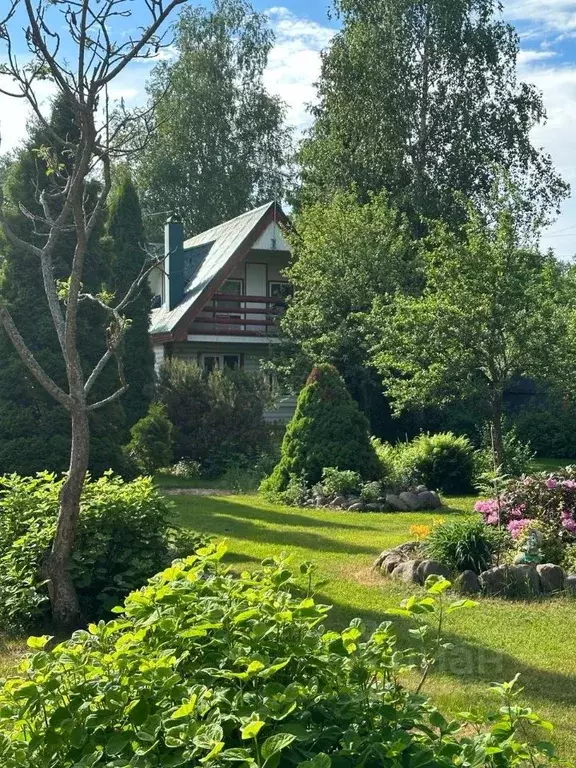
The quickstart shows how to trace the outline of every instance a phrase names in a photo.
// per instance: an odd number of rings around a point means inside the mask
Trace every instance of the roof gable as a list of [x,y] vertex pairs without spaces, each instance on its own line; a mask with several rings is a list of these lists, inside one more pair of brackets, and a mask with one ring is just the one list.
[[185,261],[185,274],[188,281],[181,301],[172,311],[166,306],[153,310],[150,333],[154,335],[167,334],[175,336],[183,323],[193,319],[195,313],[199,311],[219,285],[245,257],[248,252],[269,224],[276,220],[286,223],[287,219],[281,208],[275,203],[271,202],[208,230],[184,241]]

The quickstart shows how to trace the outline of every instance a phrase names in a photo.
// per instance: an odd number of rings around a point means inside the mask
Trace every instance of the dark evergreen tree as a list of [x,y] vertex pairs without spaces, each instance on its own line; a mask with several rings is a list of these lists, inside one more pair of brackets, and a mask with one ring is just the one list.
[[[124,296],[138,275],[146,259],[144,245],[145,237],[139,198],[127,168],[118,168],[116,174],[116,181],[109,199],[107,230],[110,237],[113,256],[112,265],[111,287],[116,296]],[[128,429],[146,415],[154,394],[154,358],[149,335],[150,310],[152,297],[147,282],[125,311],[131,323],[125,337],[123,358],[125,375],[129,388],[122,400]]]
[[269,493],[280,493],[286,489],[291,479],[303,479],[310,484],[318,482],[325,467],[335,467],[342,470],[354,470],[367,480],[379,477],[380,470],[377,458],[369,438],[369,422],[347,390],[342,377],[332,365],[321,364],[314,367],[304,387],[300,393],[295,413],[287,428],[283,441],[281,459],[271,475],[262,483],[262,491]]
[[[64,471],[69,463],[70,441],[70,422],[68,414],[43,389],[30,374],[18,356],[6,335],[0,329],[0,473],[32,474],[41,470]],[[24,339],[46,372],[62,387],[66,387],[64,364],[45,296],[39,260],[24,249],[14,247],[2,236],[2,262],[0,274],[0,290]],[[51,135],[46,128],[32,124],[28,142],[5,172],[3,182],[5,200],[10,206],[8,221],[13,231],[26,241],[35,242],[34,231],[43,232],[41,222],[32,220],[26,213],[41,215],[37,197],[37,188],[52,192],[50,168],[66,166],[72,161],[67,152],[50,147]],[[121,469],[122,463],[120,448],[124,434],[124,414],[121,402],[116,402],[92,414],[91,471],[98,475],[108,468]],[[104,352],[102,336],[94,333],[94,328],[102,327],[102,309],[90,302],[82,302],[79,315],[79,348],[87,368],[93,366]],[[102,237],[103,223],[92,234],[84,275],[85,289],[96,293],[109,278],[110,251]],[[64,101],[54,103],[51,120],[57,134],[73,138],[77,132],[72,113]],[[68,238],[63,238],[55,273],[56,278],[67,275],[74,251],[74,236],[71,232]],[[112,365],[98,382],[94,392],[106,396],[117,383],[117,374]],[[86,189],[86,204],[93,200],[96,182]]]

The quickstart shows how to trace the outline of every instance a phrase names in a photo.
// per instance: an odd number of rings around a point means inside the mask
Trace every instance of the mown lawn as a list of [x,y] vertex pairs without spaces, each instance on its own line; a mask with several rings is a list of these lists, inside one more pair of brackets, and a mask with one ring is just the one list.
[[[391,515],[304,510],[272,505],[255,496],[204,497],[183,496],[175,498],[183,522],[193,528],[229,539],[229,562],[249,568],[265,557],[287,552],[295,564],[310,559],[318,565],[321,575],[330,579],[322,598],[333,606],[331,622],[341,625],[360,615],[369,627],[374,627],[386,618],[386,609],[395,605],[415,589],[382,578],[370,569],[374,559],[381,550],[410,539],[410,525],[429,522],[439,514],[411,513]],[[430,682],[428,690],[445,709],[452,712],[477,707],[487,709],[497,702],[488,690],[489,682],[507,680],[520,672],[526,702],[556,725],[554,738],[563,758],[576,759],[576,600],[564,598],[529,602],[515,602],[482,599],[478,608],[453,615],[445,637],[455,645]],[[451,511],[442,511],[441,516],[470,514],[473,502],[472,498],[453,498],[449,500]]]

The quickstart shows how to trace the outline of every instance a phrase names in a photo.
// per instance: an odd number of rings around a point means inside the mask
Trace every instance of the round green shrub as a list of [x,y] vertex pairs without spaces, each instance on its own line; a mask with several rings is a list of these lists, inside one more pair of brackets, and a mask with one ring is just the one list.
[[[149,477],[127,482],[109,473],[95,481],[88,480],[84,486],[75,547],[70,566],[83,614],[86,619],[100,618],[132,590],[144,584],[148,578],[175,558],[193,552],[203,541],[198,535],[178,528],[173,506],[155,487]],[[44,472],[31,479],[15,475],[0,477],[0,627],[4,630],[27,629],[47,621],[49,614],[48,596],[43,566],[54,536],[59,504],[59,496],[63,480]]]
[[281,459],[270,476],[261,485],[262,492],[272,496],[286,490],[291,478],[303,478],[310,486],[320,481],[325,467],[356,471],[365,479],[377,479],[380,473],[377,457],[369,438],[368,421],[348,392],[342,378],[332,365],[322,364],[314,367],[299,396],[295,413],[287,428],[283,441]]
[[150,474],[161,468],[168,467],[173,461],[173,442],[174,428],[168,417],[166,407],[159,403],[152,403],[149,407],[147,415],[134,424],[131,429],[131,440],[128,446],[128,453],[141,471]]
[[402,479],[413,484],[422,484],[430,489],[449,494],[469,493],[473,491],[475,464],[475,451],[468,438],[448,432],[431,435],[424,434],[417,437],[410,443],[397,446],[397,466]]
[[[464,719],[445,718],[431,700],[402,686],[401,672],[418,665],[423,672],[430,655],[398,648],[393,625],[385,621],[368,636],[359,618],[340,631],[325,629],[328,607],[317,603],[281,561],[270,560],[259,570],[239,576],[221,566],[222,547],[206,549],[156,575],[147,586],[129,596],[117,620],[91,626],[47,652],[47,637],[30,638],[31,653],[18,673],[0,686],[0,765],[4,768],[105,768],[153,768],[242,766],[246,768],[343,768],[391,766],[497,766],[544,765],[551,748],[519,744],[516,735],[526,723],[539,725],[542,721],[528,708],[516,707],[511,686],[501,688],[500,712],[483,719],[476,713],[470,715],[474,728]],[[417,619],[423,614],[437,618],[442,585],[436,584],[422,600],[413,597],[399,612]],[[303,563],[300,579],[312,583],[311,566]]]

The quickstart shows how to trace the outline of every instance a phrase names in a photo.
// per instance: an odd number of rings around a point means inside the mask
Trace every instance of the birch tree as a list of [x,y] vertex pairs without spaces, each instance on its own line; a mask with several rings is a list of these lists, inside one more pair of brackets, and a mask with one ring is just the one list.
[[[4,62],[0,67],[3,95],[27,101],[38,121],[47,129],[51,144],[41,149],[52,183],[37,187],[41,214],[21,209],[34,222],[34,237],[24,241],[10,227],[3,202],[0,198],[0,222],[8,240],[37,259],[53,324],[66,371],[66,387],[58,385],[43,368],[16,325],[8,308],[0,296],[0,322],[34,379],[69,413],[72,437],[69,468],[61,494],[56,535],[45,565],[54,623],[61,631],[75,628],[81,621],[78,600],[67,565],[74,547],[81,495],[88,467],[90,436],[89,413],[119,399],[127,389],[122,362],[122,344],[127,328],[126,309],[157,262],[149,258],[123,297],[84,292],[83,275],[89,238],[103,215],[110,188],[112,164],[123,157],[130,131],[141,133],[140,123],[147,115],[108,109],[107,88],[135,61],[154,57],[166,43],[166,23],[172,12],[186,0],[141,0],[139,25],[129,23],[133,7],[131,0],[10,0],[0,19],[0,40]],[[93,329],[105,335],[107,347],[92,371],[82,370],[77,333],[81,303],[90,301],[102,307],[108,318],[107,326]],[[78,136],[61,135],[50,127],[40,96],[39,85],[46,79],[73,112]],[[68,278],[55,280],[54,265],[63,241],[72,235],[76,244]],[[104,370],[113,363],[117,366],[119,386],[101,399],[92,398],[94,386]],[[101,181],[95,199],[87,199],[87,182],[94,177]],[[65,166],[55,161],[54,147],[69,154],[70,162]],[[118,24],[127,25],[130,31],[123,35]]]

